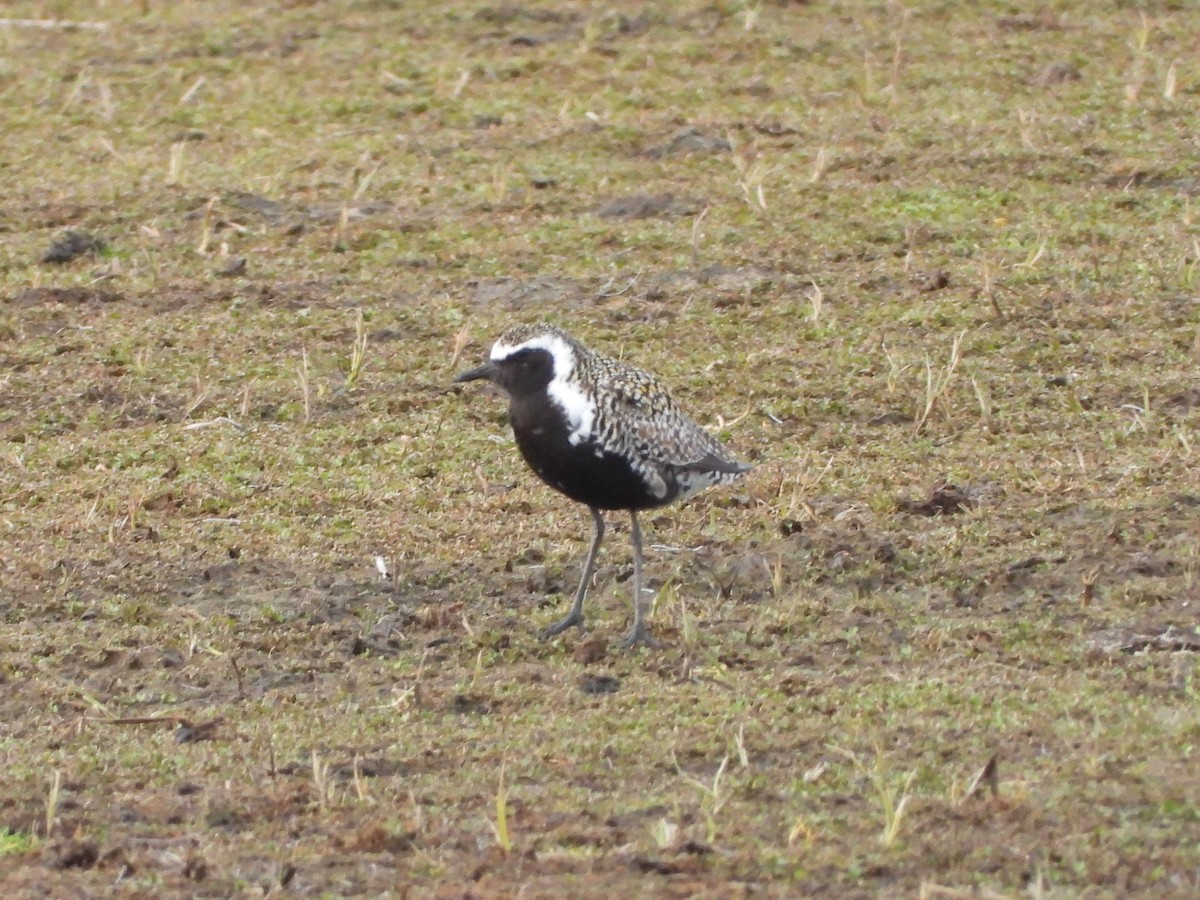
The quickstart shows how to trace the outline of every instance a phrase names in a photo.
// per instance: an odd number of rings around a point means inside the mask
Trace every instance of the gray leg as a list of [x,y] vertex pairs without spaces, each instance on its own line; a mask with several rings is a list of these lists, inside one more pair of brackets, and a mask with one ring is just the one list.
[[633,583],[633,625],[628,634],[615,645],[621,648],[631,648],[639,644],[655,647],[662,645],[651,636],[644,620],[644,605],[642,597],[642,538],[636,511],[631,510],[631,531],[633,550],[634,572]]
[[542,638],[548,638],[559,634],[573,626],[583,627],[584,621],[582,610],[584,600],[594,572],[598,551],[605,533],[605,523],[599,509],[589,507],[594,523],[594,535],[574,602],[569,612],[565,617],[544,629],[542,633]]

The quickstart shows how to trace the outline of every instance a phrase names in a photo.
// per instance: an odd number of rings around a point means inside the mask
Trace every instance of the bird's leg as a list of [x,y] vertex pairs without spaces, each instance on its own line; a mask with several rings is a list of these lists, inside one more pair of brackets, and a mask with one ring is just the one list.
[[655,647],[661,646],[660,642],[652,637],[644,620],[644,606],[642,598],[642,538],[640,528],[635,510],[630,510],[634,568],[633,584],[633,624],[628,634],[615,645],[620,648],[631,648],[639,644]]
[[561,633],[574,625],[583,628],[584,620],[582,609],[584,600],[593,575],[599,549],[605,533],[605,524],[601,512],[593,507],[589,507],[594,523],[594,537],[586,560],[578,589],[572,607],[566,616],[543,630],[542,637],[548,638]]

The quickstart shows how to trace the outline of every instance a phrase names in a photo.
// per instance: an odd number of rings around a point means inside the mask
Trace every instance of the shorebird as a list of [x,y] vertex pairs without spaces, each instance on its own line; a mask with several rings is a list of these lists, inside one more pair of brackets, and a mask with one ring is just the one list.
[[642,592],[642,538],[637,512],[685,499],[708,487],[734,482],[751,469],[682,411],[658,379],[644,371],[590,350],[558,327],[542,323],[510,327],[493,345],[488,363],[456,376],[455,383],[486,379],[501,387],[509,396],[509,417],[517,445],[528,466],[548,485],[589,508],[594,525],[593,538],[572,607],[566,616],[543,630],[544,638],[584,624],[583,605],[605,531],[604,510],[626,510],[630,513],[633,554],[633,625],[618,647],[655,643],[646,624]]

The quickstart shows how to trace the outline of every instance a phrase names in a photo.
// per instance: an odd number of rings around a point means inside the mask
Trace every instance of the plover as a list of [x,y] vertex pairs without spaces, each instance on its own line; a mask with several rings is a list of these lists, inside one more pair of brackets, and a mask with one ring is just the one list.
[[542,324],[511,326],[492,346],[489,363],[455,377],[456,383],[488,378],[509,395],[509,418],[519,450],[530,467],[548,485],[589,508],[594,525],[593,538],[572,607],[566,616],[544,630],[543,637],[554,636],[573,626],[584,627],[583,605],[605,530],[604,510],[626,510],[630,513],[634,568],[632,628],[618,646],[654,643],[646,626],[642,590],[642,539],[637,512],[685,499],[708,487],[737,480],[752,467],[739,461],[719,442],[685,414],[654,375],[594,352],[554,325]]

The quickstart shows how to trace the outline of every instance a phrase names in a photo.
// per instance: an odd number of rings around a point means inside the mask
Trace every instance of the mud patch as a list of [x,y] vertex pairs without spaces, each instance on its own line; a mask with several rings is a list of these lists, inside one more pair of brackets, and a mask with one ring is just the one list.
[[705,289],[723,294],[741,295],[766,289],[775,285],[798,286],[799,282],[794,276],[763,266],[756,265],[744,266],[713,265],[693,270],[671,270],[651,275],[647,280],[644,296],[648,299],[663,299],[684,292]]
[[730,152],[733,147],[727,138],[699,128],[689,126],[679,129],[662,143],[647,148],[644,152],[647,157],[656,158],[678,155],[709,155]]
[[1085,643],[1088,650],[1105,655],[1130,654],[1145,652],[1179,652],[1200,653],[1200,633],[1195,626],[1178,626],[1171,624],[1159,624],[1136,629],[1121,628],[1106,629],[1090,634]]
[[670,193],[652,195],[636,194],[613,198],[602,202],[594,209],[594,215],[603,218],[636,219],[695,215],[703,209],[706,203],[702,198],[677,196]]
[[22,289],[12,297],[11,302],[18,306],[31,306],[56,304],[71,305],[107,304],[117,302],[123,299],[121,294],[97,288],[85,287],[36,287]]
[[595,295],[577,280],[547,276],[529,279],[507,278],[491,278],[471,283],[472,291],[469,302],[474,305],[491,307],[498,306],[514,311],[526,310],[538,307],[577,308],[590,304]]
[[93,841],[81,840],[65,840],[54,842],[46,846],[42,853],[43,862],[51,868],[62,869],[76,868],[81,869],[89,869],[96,865],[100,858],[100,849],[98,844]]
[[1080,69],[1070,61],[1059,61],[1048,64],[1031,79],[1031,84],[1035,87],[1044,88],[1080,80],[1082,76]]
[[953,515],[972,510],[984,505],[993,505],[1003,498],[1004,492],[1002,488],[993,482],[984,481],[965,484],[961,487],[948,483],[939,484],[932,488],[924,499],[902,498],[897,499],[897,508],[900,512],[923,516]]
[[1190,177],[1182,177],[1165,173],[1148,171],[1141,169],[1107,176],[1101,183],[1106,187],[1122,191],[1137,188],[1142,188],[1186,194],[1192,196],[1200,194],[1200,178]]

